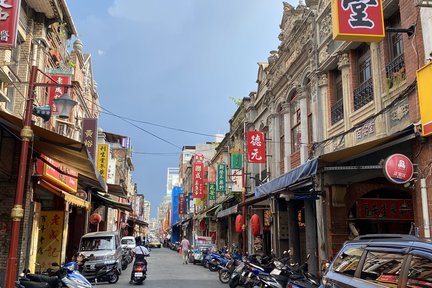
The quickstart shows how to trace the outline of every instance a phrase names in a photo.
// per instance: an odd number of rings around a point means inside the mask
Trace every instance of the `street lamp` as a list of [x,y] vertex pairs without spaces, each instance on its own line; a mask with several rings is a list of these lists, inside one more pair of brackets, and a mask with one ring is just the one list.
[[[33,105],[35,97],[35,88],[39,86],[48,87],[61,87],[68,88],[73,86],[69,84],[60,84],[42,71],[38,69],[34,60],[30,73],[30,77],[28,89],[28,96],[26,100],[26,105],[24,117],[24,123],[20,135],[22,139],[21,149],[19,163],[17,184],[15,202],[11,212],[12,225],[6,273],[5,288],[13,288],[15,280],[18,263],[17,262],[17,252],[20,230],[21,221],[24,216],[24,210],[22,206],[24,193],[24,189],[27,167],[27,162],[29,143],[33,137],[33,133],[31,126],[32,114],[42,117],[46,122],[51,114],[51,110],[43,112],[40,116],[41,111],[37,109],[33,109]],[[60,118],[67,118],[71,110],[77,103],[77,102],[71,99],[69,95],[65,94],[55,100],[58,108]],[[55,83],[36,83],[36,77],[38,72],[40,72],[48,78],[52,80]]]

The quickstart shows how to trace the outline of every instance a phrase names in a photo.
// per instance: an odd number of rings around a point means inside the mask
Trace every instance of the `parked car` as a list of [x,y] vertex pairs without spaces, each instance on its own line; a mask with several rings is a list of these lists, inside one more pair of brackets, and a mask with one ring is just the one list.
[[371,234],[360,236],[353,240],[345,243],[332,262],[323,276],[321,287],[325,288],[330,287],[362,287],[366,288],[379,287],[432,287],[432,242],[411,235],[393,234]]
[[136,245],[135,237],[131,236],[123,236],[125,237],[121,238],[121,247],[124,248],[133,249],[137,246]]

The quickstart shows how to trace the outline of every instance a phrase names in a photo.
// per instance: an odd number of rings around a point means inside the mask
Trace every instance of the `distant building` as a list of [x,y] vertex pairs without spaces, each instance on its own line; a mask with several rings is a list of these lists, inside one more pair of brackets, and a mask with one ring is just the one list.
[[167,188],[166,195],[170,196],[172,192],[172,190],[174,186],[178,185],[179,177],[179,168],[175,168],[171,167],[167,169]]
[[144,220],[144,221],[148,222],[150,219],[150,213],[151,205],[150,201],[146,200],[144,200],[143,208]]

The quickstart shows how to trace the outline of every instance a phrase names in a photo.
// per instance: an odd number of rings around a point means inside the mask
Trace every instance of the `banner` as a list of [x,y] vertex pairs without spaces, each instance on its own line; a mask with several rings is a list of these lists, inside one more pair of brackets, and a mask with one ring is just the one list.
[[231,154],[231,168],[234,169],[241,169],[242,167],[242,154],[240,153],[233,153],[235,154]]
[[185,214],[185,197],[184,193],[181,193],[177,196],[179,197],[178,204],[178,211],[179,215],[181,215]]
[[97,165],[97,169],[105,181],[107,181],[108,169],[109,149],[109,145],[107,144],[98,144],[98,150]]
[[432,62],[417,70],[417,83],[419,103],[420,112],[422,129],[422,136],[428,136],[432,135],[432,99],[430,91],[432,91]]
[[5,0],[0,1],[0,47],[5,47],[7,48],[16,47],[17,34],[18,30],[18,23],[20,7],[20,0],[8,0],[7,2],[7,4]]
[[333,35],[333,40],[338,40],[362,42],[378,42],[384,39],[385,35],[383,11],[382,4],[382,0],[332,0],[332,13]]
[[230,178],[232,183],[232,187],[231,191],[236,192],[241,192],[243,187],[243,177],[242,170],[240,169],[232,169],[231,172]]
[[209,183],[208,186],[208,200],[216,200],[216,184],[214,183]]
[[204,196],[204,169],[204,164],[202,163],[197,163],[193,164],[193,184],[192,186],[193,198],[203,198]]
[[265,163],[266,161],[265,150],[265,139],[264,132],[258,131],[247,131],[247,146],[248,162],[251,163]]
[[226,190],[226,165],[224,164],[218,164],[217,167],[217,178],[216,187],[216,191],[223,192],[227,191]]
[[[53,100],[58,98],[62,96],[65,92],[66,87],[49,87],[48,92],[48,103],[50,106],[52,115],[57,115],[60,113],[59,112],[53,101]],[[56,81],[57,82],[51,81],[51,83],[66,84],[71,84],[71,76],[69,75],[58,74],[56,75],[51,74],[50,77]]]
[[83,128],[82,129],[82,141],[86,147],[93,160],[95,160],[96,149],[97,125],[97,119],[95,118],[83,118],[82,123]]

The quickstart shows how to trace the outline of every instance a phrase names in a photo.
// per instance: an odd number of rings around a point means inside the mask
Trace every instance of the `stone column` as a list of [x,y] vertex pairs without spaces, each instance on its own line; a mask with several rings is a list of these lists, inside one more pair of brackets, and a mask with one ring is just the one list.
[[352,96],[351,98],[352,92],[351,82],[350,75],[351,77],[350,70],[350,62],[348,53],[345,53],[339,56],[338,67],[341,71],[342,79],[343,101],[344,121],[345,131],[351,127],[351,122],[349,116],[351,114],[352,100]]
[[280,140],[280,134],[281,136],[279,129],[280,125],[279,124],[279,114],[275,112],[276,108],[275,108],[272,104],[270,118],[271,119],[272,133],[271,138],[273,139],[271,140],[272,146],[271,144],[273,151],[271,160],[272,166],[272,178],[278,177],[280,174],[280,164],[281,158],[279,142]]
[[306,250],[307,254],[311,254],[308,263],[309,272],[315,275],[318,275],[318,267],[317,246],[318,248],[317,241],[317,223],[316,225],[317,218],[315,212],[315,206],[314,204],[315,200],[304,200],[305,211],[305,215],[306,235]]
[[292,143],[291,134],[291,126],[290,111],[290,107],[289,102],[285,102],[281,104],[282,106],[282,110],[281,112],[283,115],[285,140],[284,147],[285,154],[284,152],[284,173],[286,173],[291,170],[290,156],[291,154],[291,141]]
[[305,87],[299,86],[297,89],[298,101],[300,101],[300,118],[301,122],[300,125],[301,135],[300,156],[301,164],[305,163],[308,158],[308,137],[309,133],[308,128],[308,96],[304,88]]
[[[328,87],[328,82],[327,75],[326,73],[319,75],[319,81],[318,85],[319,87],[319,94],[317,98],[317,103],[318,109],[320,109],[319,113],[321,114],[322,118],[322,136],[321,134],[322,139],[326,139],[328,138],[329,118],[329,99],[327,91]],[[321,127],[317,126],[315,126],[319,129]]]
[[[382,84],[383,86],[383,81],[381,81],[381,74],[380,67],[382,67],[380,61],[380,53],[379,44],[373,41],[370,45],[370,55],[371,59],[372,73],[374,96],[373,100],[375,104],[375,113],[381,111],[384,105],[383,101],[383,97],[381,97],[383,89]],[[386,120],[383,115],[379,115],[375,120],[375,125],[376,129],[375,134],[379,137],[386,135]]]

